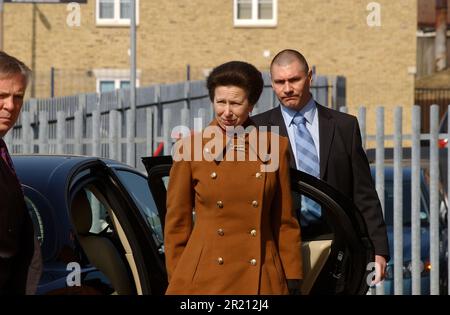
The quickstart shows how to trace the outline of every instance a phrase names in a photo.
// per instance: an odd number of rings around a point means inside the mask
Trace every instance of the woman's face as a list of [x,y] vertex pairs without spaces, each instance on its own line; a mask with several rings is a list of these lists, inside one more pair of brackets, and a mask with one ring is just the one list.
[[238,126],[243,124],[247,119],[254,106],[249,104],[246,92],[242,88],[235,86],[219,86],[215,88],[213,105],[214,105],[215,114],[219,125],[224,129],[231,126]]

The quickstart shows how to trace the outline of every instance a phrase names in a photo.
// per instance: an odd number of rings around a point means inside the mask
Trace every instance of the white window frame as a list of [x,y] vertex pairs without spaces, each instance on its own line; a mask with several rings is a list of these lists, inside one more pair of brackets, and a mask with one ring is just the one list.
[[[103,26],[129,26],[130,24],[130,19],[124,19],[120,18],[120,0],[113,0],[114,2],[114,18],[101,18],[100,15],[100,0],[96,0],[96,25]],[[136,25],[139,25],[139,0],[136,0]]]
[[278,5],[278,0],[272,0],[272,12],[273,14],[272,19],[258,19],[258,0],[250,0],[252,1],[251,5],[252,15],[251,19],[238,19],[238,0],[233,0],[233,8],[234,22],[234,26],[241,27],[273,27],[277,25]]
[[[130,69],[94,69],[93,72],[96,79],[96,89],[97,93],[100,93],[100,83],[103,81],[114,81],[115,90],[120,89],[120,85],[121,81],[130,81]],[[136,87],[140,87],[140,81],[141,71],[137,69],[136,74]]]

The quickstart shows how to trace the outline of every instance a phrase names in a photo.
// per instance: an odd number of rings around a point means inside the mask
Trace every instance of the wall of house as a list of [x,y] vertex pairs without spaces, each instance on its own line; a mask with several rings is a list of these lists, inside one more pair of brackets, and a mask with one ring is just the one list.
[[[417,0],[381,0],[377,1],[355,0],[336,1],[320,0],[278,0],[278,23],[276,27],[243,28],[233,26],[233,1],[187,0],[175,0],[153,1],[140,0],[137,42],[137,64],[140,71],[140,85],[186,80],[186,65],[190,65],[192,79],[202,79],[209,69],[223,62],[234,59],[245,60],[254,64],[262,70],[267,70],[271,59],[280,49],[291,48],[300,50],[320,74],[345,76],[347,80],[347,100],[350,113],[356,114],[359,105],[367,105],[369,118],[375,117],[375,106],[382,105],[392,108],[396,105],[404,105],[408,116],[414,100],[414,72],[416,57]],[[51,66],[56,69],[55,95],[63,95],[95,91],[95,70],[107,68],[127,70],[129,66],[129,27],[96,26],[95,17],[95,1],[89,0],[87,4],[81,4],[81,27],[69,27],[66,22],[68,12],[65,4],[4,4],[4,50],[22,59],[35,70],[36,78],[33,97],[49,97],[49,74]],[[381,5],[380,26],[370,27],[366,21],[370,13],[366,6],[373,3]],[[375,124],[368,124],[368,132],[374,133]],[[392,130],[392,121],[387,117],[387,130]],[[405,132],[410,127],[407,122],[404,127]],[[386,115],[391,116],[388,109]]]

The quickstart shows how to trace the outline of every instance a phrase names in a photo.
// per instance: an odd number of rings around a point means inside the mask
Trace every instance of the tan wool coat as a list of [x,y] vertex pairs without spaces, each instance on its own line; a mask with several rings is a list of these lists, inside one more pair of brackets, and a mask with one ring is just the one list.
[[[261,165],[267,164],[267,155],[263,156],[245,136],[245,161],[221,160],[205,147],[209,139],[202,138],[201,133],[181,140],[184,145],[200,141],[204,152],[211,154],[209,161],[204,159],[198,161],[187,159],[173,162],[168,188],[165,233],[165,250],[169,284],[166,294],[288,294],[286,279],[302,279],[302,270],[300,242],[300,230],[292,205],[289,175],[289,165],[288,138],[276,136],[279,140],[279,149],[269,154],[278,154],[280,168],[270,172],[261,172]],[[244,151],[244,147],[229,147],[225,139],[222,154],[228,150]],[[258,132],[258,137],[267,137],[269,150],[271,149],[270,133]],[[248,158],[252,149],[257,155],[256,161]],[[215,119],[209,126],[217,126]],[[231,142],[236,140],[223,136]]]

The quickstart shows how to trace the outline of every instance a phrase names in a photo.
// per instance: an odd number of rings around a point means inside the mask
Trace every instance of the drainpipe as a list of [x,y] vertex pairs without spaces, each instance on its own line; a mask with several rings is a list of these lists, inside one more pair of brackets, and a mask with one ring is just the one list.
[[441,71],[447,68],[447,46],[446,42],[447,24],[447,0],[436,0],[436,26],[435,49],[435,67],[436,71]]
[[3,51],[3,41],[4,43],[3,36],[4,38],[3,29],[3,23],[4,25],[3,18],[3,13],[4,1],[2,0],[0,0],[0,51]]

